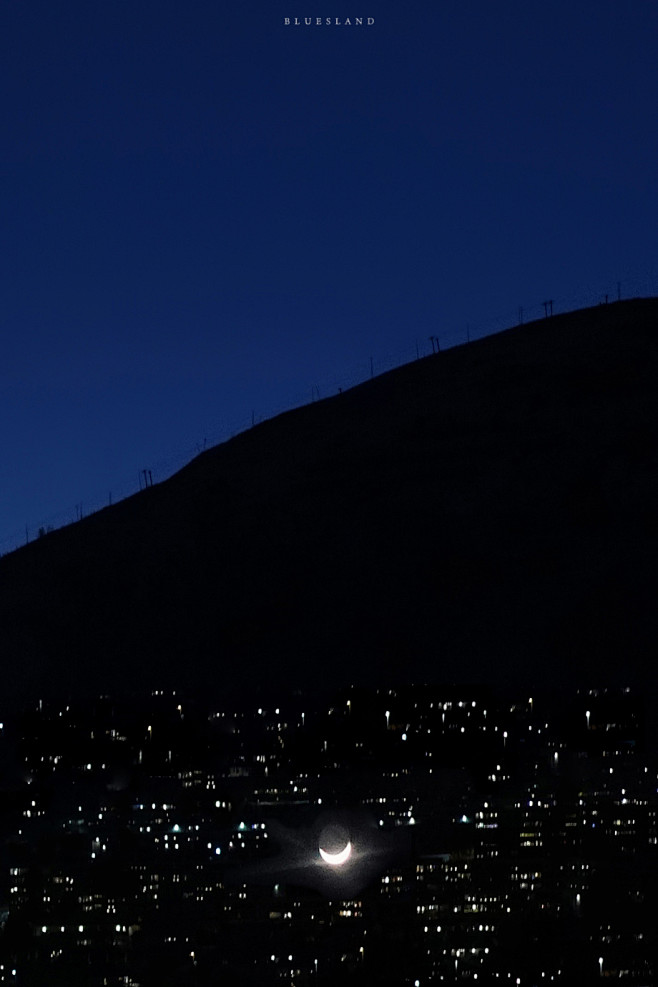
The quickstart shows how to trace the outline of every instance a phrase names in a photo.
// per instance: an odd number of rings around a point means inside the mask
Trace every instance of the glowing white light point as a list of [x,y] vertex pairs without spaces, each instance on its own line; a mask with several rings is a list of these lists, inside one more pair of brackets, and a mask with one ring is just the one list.
[[348,859],[351,853],[352,847],[351,841],[348,842],[343,850],[337,853],[329,853],[320,847],[319,852],[321,857],[324,862],[333,866],[338,866],[344,864]]

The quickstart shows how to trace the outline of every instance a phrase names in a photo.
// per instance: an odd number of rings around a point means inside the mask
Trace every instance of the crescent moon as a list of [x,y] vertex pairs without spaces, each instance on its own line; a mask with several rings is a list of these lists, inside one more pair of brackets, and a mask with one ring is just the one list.
[[352,845],[349,840],[343,850],[337,853],[329,853],[320,847],[319,852],[322,860],[329,864],[334,866],[341,865],[347,861],[351,853]]

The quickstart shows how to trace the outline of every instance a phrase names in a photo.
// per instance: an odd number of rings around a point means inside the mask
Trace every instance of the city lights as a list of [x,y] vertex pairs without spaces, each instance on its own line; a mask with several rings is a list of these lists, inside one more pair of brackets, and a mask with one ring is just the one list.
[[[30,948],[46,983],[56,964],[82,957],[93,966],[100,943],[129,967],[142,929],[165,929],[163,917],[178,916],[160,942],[182,964],[241,962],[236,927],[250,935],[250,957],[264,986],[272,968],[278,984],[322,976],[339,983],[344,969],[362,969],[368,978],[384,945],[378,917],[406,905],[406,941],[424,944],[409,951],[397,973],[421,983],[460,980],[525,982],[523,969],[501,964],[501,948],[510,956],[510,937],[533,915],[560,920],[573,938],[590,922],[584,949],[593,969],[606,976],[603,951],[613,945],[620,970],[635,970],[648,980],[653,908],[635,909],[632,884],[626,898],[607,894],[597,875],[606,868],[648,859],[658,843],[658,769],[644,760],[631,698],[597,712],[589,699],[592,726],[586,751],[578,747],[582,734],[561,732],[550,722],[534,733],[527,730],[532,704],[505,705],[410,689],[408,696],[387,697],[365,728],[354,700],[307,712],[305,725],[282,705],[249,713],[211,712],[203,718],[186,702],[185,723],[202,741],[182,757],[146,704],[141,724],[112,719],[95,724],[94,733],[122,746],[136,793],[126,802],[121,789],[88,784],[111,759],[90,734],[67,749],[49,725],[62,719],[42,704],[37,741],[21,738],[31,783],[14,796],[21,824],[8,846],[8,914],[35,916]],[[64,849],[35,883],[30,859],[15,851],[23,844],[38,846],[45,826],[55,830]],[[561,980],[559,953],[543,947],[523,957],[530,983]],[[48,786],[68,772],[75,781],[76,802],[69,809],[47,797]],[[338,805],[340,784],[352,793],[353,767],[362,763],[358,809]],[[474,761],[459,773],[445,771],[446,751],[456,758],[472,746]],[[148,723],[164,741],[143,761],[139,756]],[[196,930],[211,913],[217,946],[209,948]],[[213,725],[222,722],[221,757],[208,757]],[[339,951],[325,950],[327,930],[342,929]],[[563,783],[577,765],[583,768],[572,790]],[[423,736],[423,745],[394,743],[405,736]],[[434,753],[436,775],[427,770],[427,753]],[[66,713],[74,730],[78,714],[73,706]],[[391,737],[380,731],[386,712]],[[7,966],[0,970],[0,985],[10,977]],[[306,949],[290,949],[300,935]],[[391,697],[397,702],[394,722],[389,707]]]

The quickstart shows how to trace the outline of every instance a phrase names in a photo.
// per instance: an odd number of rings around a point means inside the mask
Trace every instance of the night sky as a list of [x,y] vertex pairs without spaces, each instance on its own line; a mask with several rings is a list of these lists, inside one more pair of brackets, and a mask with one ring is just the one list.
[[[520,305],[529,320],[549,297],[560,311],[612,297],[658,294],[657,219],[658,4],[644,0],[556,0],[552,4],[482,0],[321,0],[239,0],[233,3],[130,0],[4,0],[0,9],[1,411],[0,552],[8,551],[42,524],[60,524],[137,489],[139,470],[151,467],[155,481],[180,466],[195,450],[280,410],[335,392],[377,371],[430,350],[430,334],[447,346],[516,322]],[[285,26],[284,17],[375,17],[373,26]]]

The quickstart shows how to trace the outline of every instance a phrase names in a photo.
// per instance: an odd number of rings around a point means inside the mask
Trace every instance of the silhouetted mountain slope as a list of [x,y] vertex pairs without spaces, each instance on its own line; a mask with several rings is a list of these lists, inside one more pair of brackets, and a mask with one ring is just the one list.
[[604,306],[531,324],[408,365],[345,393],[275,418],[200,456],[170,480],[0,559],[0,641],[7,698],[58,691],[183,684],[222,690],[389,679],[480,679],[528,683],[642,682],[654,689],[657,634],[656,506],[658,502],[658,300],[641,300]]

